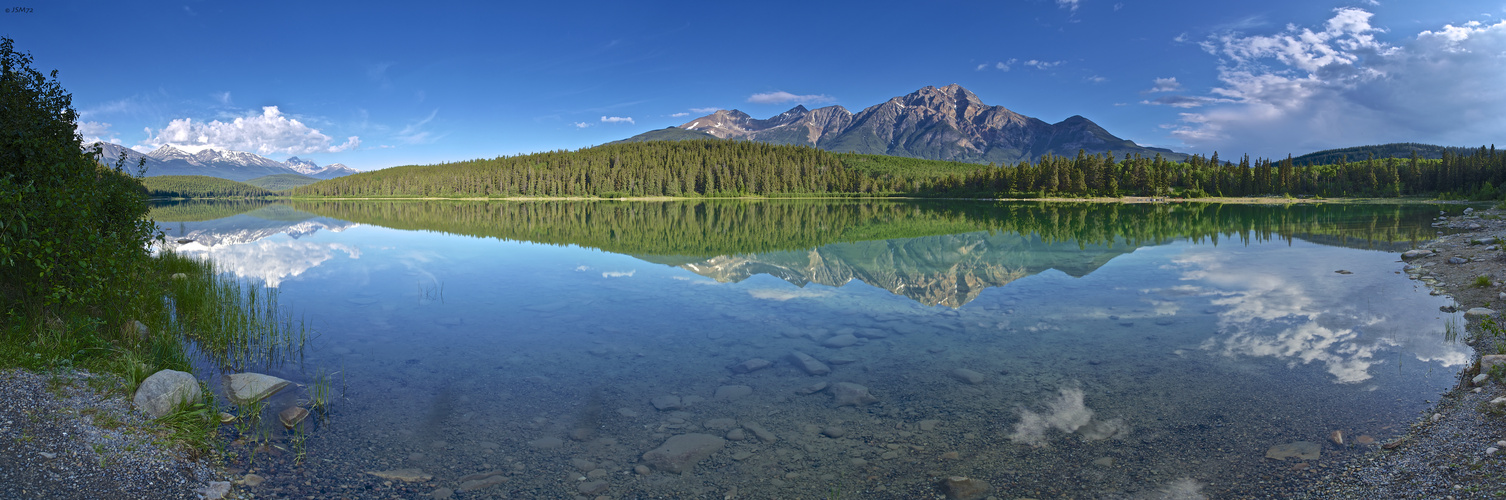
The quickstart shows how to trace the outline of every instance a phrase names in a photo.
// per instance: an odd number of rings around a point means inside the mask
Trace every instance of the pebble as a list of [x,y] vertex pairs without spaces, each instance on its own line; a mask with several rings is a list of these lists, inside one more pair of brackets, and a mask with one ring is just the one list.
[[828,427],[822,430],[821,433],[831,438],[840,438],[846,434],[846,430],[841,427],[833,426],[832,427]]

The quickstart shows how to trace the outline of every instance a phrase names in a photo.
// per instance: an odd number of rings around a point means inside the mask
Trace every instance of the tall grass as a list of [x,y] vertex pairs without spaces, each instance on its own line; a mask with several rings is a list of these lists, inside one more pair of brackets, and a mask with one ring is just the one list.
[[171,279],[166,291],[164,304],[169,316],[168,327],[196,345],[198,350],[218,365],[236,370],[288,361],[299,357],[310,338],[310,332],[305,323],[292,317],[279,305],[277,290],[243,283],[232,277],[222,276],[217,265],[210,261],[186,257],[164,250],[157,257],[163,272],[170,276],[181,273],[180,279]]

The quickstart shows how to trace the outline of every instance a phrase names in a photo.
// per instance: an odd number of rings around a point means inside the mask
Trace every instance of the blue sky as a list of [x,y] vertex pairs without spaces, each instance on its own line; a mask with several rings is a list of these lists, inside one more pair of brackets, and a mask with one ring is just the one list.
[[855,111],[928,85],[962,84],[986,102],[1052,123],[1080,113],[1127,140],[1189,152],[1278,157],[1326,148],[1389,142],[1420,142],[1473,146],[1493,143],[1506,134],[1506,1],[1243,1],[1036,0],[895,2],[537,2],[519,6],[509,2],[99,2],[18,0],[32,11],[0,16],[0,33],[34,56],[37,68],[56,71],[81,115],[80,133],[147,150],[162,144],[252,151],[280,160],[295,156],[362,169],[580,148],[686,122],[717,108],[736,108],[762,119],[802,103],[811,108],[836,104]]

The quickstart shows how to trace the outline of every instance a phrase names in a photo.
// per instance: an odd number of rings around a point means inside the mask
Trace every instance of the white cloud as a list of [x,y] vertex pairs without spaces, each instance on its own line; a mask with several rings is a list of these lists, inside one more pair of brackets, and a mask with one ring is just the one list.
[[603,116],[599,119],[603,123],[624,123],[635,124],[634,118],[629,117]]
[[212,94],[216,101],[223,105],[231,105],[232,103],[231,93],[228,91],[225,92]]
[[1012,58],[1006,61],[1002,61],[991,63],[984,63],[980,64],[975,68],[980,71],[991,67],[1001,71],[1010,71],[1012,65],[1019,61],[1016,59]]
[[1065,61],[1044,61],[1032,59],[1024,62],[1023,65],[1034,67],[1038,69],[1050,69],[1065,63]]
[[1103,83],[1108,81],[1108,78],[1097,75],[1093,75],[1095,76],[1087,77],[1085,80],[1092,83]]
[[677,112],[679,113],[674,113],[668,116],[673,117],[684,117],[689,116],[690,113],[686,112]]
[[759,93],[754,94],[747,99],[748,102],[762,104],[775,104],[792,102],[801,103],[819,103],[832,101],[835,98],[822,94],[798,95],[782,91]]
[[1245,35],[1231,31],[1210,37],[1201,44],[1206,51],[1219,57],[1218,77],[1221,84],[1199,105],[1220,104],[1201,113],[1183,113],[1172,134],[1193,148],[1245,151],[1268,156],[1334,147],[1393,142],[1426,142],[1465,145],[1492,143],[1506,131],[1506,87],[1498,83],[1506,80],[1506,21],[1488,25],[1474,21],[1423,31],[1394,45],[1376,38],[1385,31],[1370,24],[1371,13],[1360,8],[1338,8],[1320,30],[1290,26],[1275,35]]
[[717,107],[704,107],[702,108],[691,108],[690,111],[696,113],[713,113],[722,109]]
[[1080,0],[1055,0],[1059,8],[1069,9],[1070,11],[1074,12],[1078,9]]
[[201,149],[208,148],[248,151],[263,154],[281,153],[294,154],[304,154],[318,152],[338,152],[353,148],[361,144],[359,138],[351,135],[344,144],[333,145],[333,138],[309,127],[298,120],[285,117],[275,105],[262,108],[262,114],[236,118],[228,123],[217,120],[206,122],[196,122],[189,118],[171,120],[168,126],[154,132],[150,128],[146,129],[150,138],[145,142],[155,147],[165,144]]
[[1172,92],[1182,90],[1182,87],[1175,77],[1171,77],[1167,78],[1155,78],[1153,87],[1145,92],[1147,93],[1168,92]]
[[582,122],[573,122],[574,126],[579,129],[583,129],[591,126],[591,124],[590,123]]
[[91,121],[80,121],[76,123],[76,132],[82,136],[85,144],[89,144],[95,142],[109,142],[118,144],[122,142],[115,137],[115,133],[110,130],[111,124],[107,123]]
[[408,124],[400,131],[396,134],[395,138],[407,144],[427,144],[438,140],[439,136],[434,135],[431,131],[423,130],[424,125],[425,126],[437,117],[437,108],[425,118],[416,122]]

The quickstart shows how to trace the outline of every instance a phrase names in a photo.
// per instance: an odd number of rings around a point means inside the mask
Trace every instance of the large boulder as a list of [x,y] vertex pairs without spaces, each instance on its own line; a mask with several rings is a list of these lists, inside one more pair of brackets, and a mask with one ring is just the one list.
[[236,405],[244,405],[259,401],[273,394],[291,384],[291,382],[277,377],[254,373],[225,374],[222,381],[227,398]]
[[691,468],[697,463],[724,447],[726,442],[723,438],[707,434],[692,433],[673,436],[668,439],[658,447],[643,454],[642,459],[648,464],[658,470],[674,473],[680,473]]
[[154,418],[160,418],[172,412],[177,405],[185,403],[197,403],[203,395],[198,381],[192,374],[173,370],[161,370],[150,376],[142,382],[136,391],[133,401],[135,406]]

